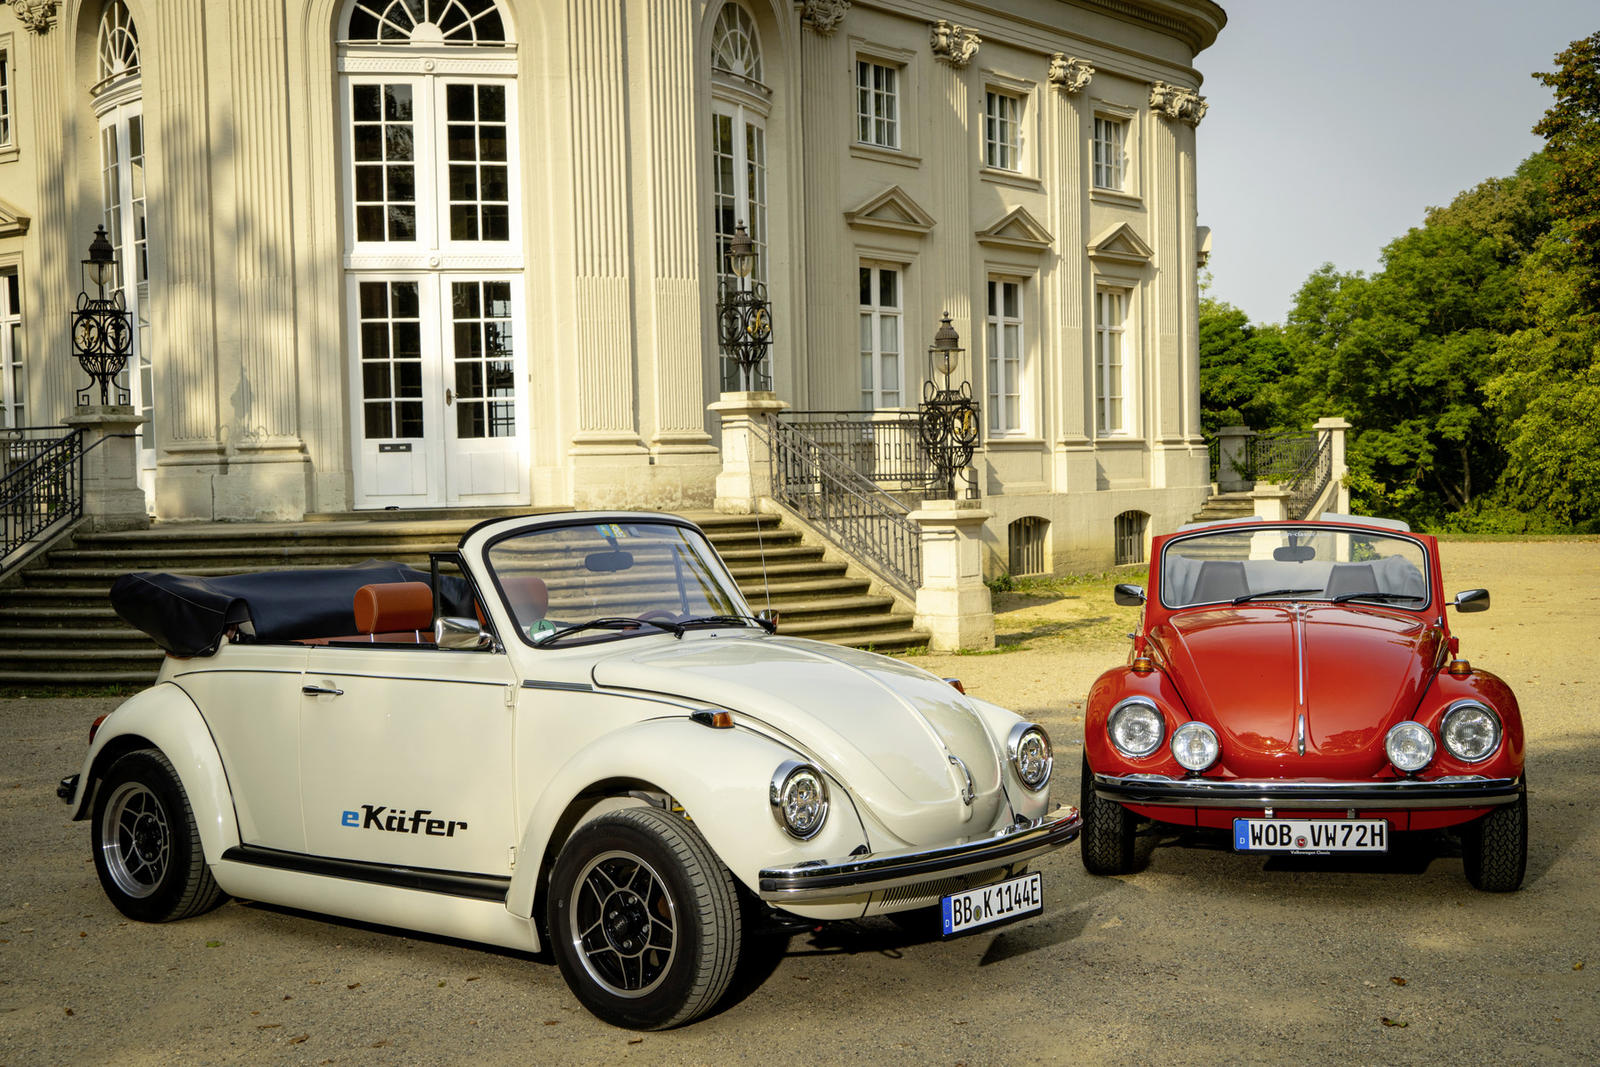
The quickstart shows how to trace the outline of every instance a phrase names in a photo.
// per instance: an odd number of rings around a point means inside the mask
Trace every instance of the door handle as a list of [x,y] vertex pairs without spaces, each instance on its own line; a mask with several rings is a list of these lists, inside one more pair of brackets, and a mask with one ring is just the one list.
[[302,693],[310,695],[322,695],[343,696],[344,690],[337,688],[325,687],[311,684],[302,685]]
[[445,401],[446,405],[449,406],[453,403],[453,394],[451,389],[447,387]]

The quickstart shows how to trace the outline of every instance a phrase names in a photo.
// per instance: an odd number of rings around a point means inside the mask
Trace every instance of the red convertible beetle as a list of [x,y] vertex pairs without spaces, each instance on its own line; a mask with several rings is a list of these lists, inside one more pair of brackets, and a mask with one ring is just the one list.
[[1144,606],[1128,664],[1101,674],[1090,691],[1085,724],[1081,850],[1086,869],[1097,875],[1126,874],[1135,867],[1135,835],[1141,821],[1228,831],[1238,852],[1317,854],[1392,851],[1401,832],[1458,828],[1466,877],[1478,889],[1505,892],[1520,887],[1526,866],[1527,811],[1523,728],[1516,699],[1508,684],[1462,659],[1445,610],[1485,611],[1490,594],[1478,588],[1444,598],[1437,540],[1389,519],[1326,515],[1318,521],[1282,522],[1255,518],[1189,526],[1153,539],[1148,588],[1117,585],[1117,604]]

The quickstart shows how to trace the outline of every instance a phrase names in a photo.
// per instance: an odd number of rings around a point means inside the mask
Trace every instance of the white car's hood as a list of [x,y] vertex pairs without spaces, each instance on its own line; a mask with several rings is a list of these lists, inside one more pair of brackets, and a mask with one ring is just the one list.
[[[593,666],[593,680],[597,686],[666,693],[732,709],[770,726],[812,752],[893,833],[910,845],[930,845],[987,832],[1002,803],[1000,755],[981,719],[962,695],[947,684],[921,670],[875,654],[801,639],[762,637],[707,637],[676,641],[626,644]],[[970,805],[961,799],[970,773],[974,798]]]

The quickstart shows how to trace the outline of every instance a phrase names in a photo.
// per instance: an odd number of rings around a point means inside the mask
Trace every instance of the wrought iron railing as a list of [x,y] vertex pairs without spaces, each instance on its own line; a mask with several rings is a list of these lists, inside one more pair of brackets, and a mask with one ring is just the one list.
[[1208,463],[1209,481],[1215,483],[1219,481],[1220,459],[1220,440],[1215,437],[1206,437],[1206,442],[1208,454]]
[[[859,416],[867,413],[803,412],[767,422],[771,445],[773,494],[778,500],[815,526],[822,535],[865,563],[902,592],[913,596],[921,581],[920,532],[905,505],[887,492],[884,485],[908,483],[919,469],[910,453],[900,451],[900,440],[909,433],[899,418],[884,421],[893,427],[880,438],[877,421],[871,423],[870,437],[863,419],[809,418],[813,416]],[[915,416],[910,416],[910,434],[915,435]],[[887,480],[881,483],[864,470]]]
[[920,493],[930,488],[936,480],[936,469],[922,437],[920,417],[914,412],[834,411],[793,411],[782,414],[781,420],[846,464],[863,478],[888,493]]
[[23,547],[66,522],[74,521],[83,514],[83,430],[57,426],[10,428],[0,431],[0,512],[0,574],[21,562],[22,557],[12,558]]
[[1254,481],[1278,484],[1285,484],[1297,475],[1317,450],[1317,434],[1313,432],[1258,433],[1245,441],[1246,476]]
[[1332,477],[1332,437],[1331,430],[1316,436],[1321,440],[1315,442],[1313,450],[1303,459],[1300,466],[1282,483],[1289,494],[1285,502],[1286,512],[1291,518],[1311,518],[1310,509],[1321,497]]

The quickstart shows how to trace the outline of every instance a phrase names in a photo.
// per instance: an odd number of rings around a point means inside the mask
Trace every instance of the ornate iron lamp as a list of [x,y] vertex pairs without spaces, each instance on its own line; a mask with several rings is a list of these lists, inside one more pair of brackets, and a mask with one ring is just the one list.
[[[133,335],[129,316],[120,287],[115,285],[117,267],[114,250],[103,227],[98,225],[86,259],[82,261],[81,290],[72,317],[73,354],[91,380],[89,385],[76,392],[76,403],[80,406],[90,405],[95,382],[99,384],[99,404],[109,405],[113,381],[126,367],[131,352]],[[128,389],[116,386],[117,405],[127,405],[130,401]],[[97,286],[97,295],[92,297],[86,292],[89,278]],[[113,283],[112,296],[106,298],[106,284]]]
[[739,368],[741,388],[746,391],[771,389],[770,377],[764,367],[773,334],[765,284],[751,278],[757,254],[744,224],[740,221],[729,244],[727,256],[733,278],[724,278],[718,308],[720,348],[725,357],[732,360]]
[[[959,369],[964,351],[960,346],[960,340],[947,310],[928,350],[928,377],[924,384],[923,400],[919,408],[919,425],[921,437],[935,468],[935,482],[930,488],[929,497],[933,499],[953,499],[958,496],[957,481],[961,482],[962,495],[973,498],[978,494],[975,478],[968,472],[979,438],[978,406],[972,399],[970,382],[963,379],[953,388],[950,379]],[[942,387],[935,386],[935,374],[942,379]]]

